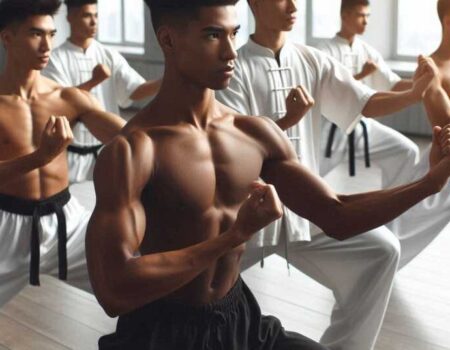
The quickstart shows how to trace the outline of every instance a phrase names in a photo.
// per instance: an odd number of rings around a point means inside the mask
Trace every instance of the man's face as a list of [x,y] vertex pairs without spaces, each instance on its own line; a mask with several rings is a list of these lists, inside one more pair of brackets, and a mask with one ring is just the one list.
[[185,76],[186,80],[191,82],[196,85],[216,90],[223,89],[228,86],[232,76],[234,68],[234,62],[237,56],[235,49],[235,37],[239,28],[237,21],[237,14],[234,6],[212,6],[210,7],[203,7],[199,10],[197,18],[190,20],[184,27],[183,25],[173,30],[173,49],[171,55],[177,68],[179,73]]
[[370,10],[369,6],[359,5],[343,12],[342,17],[342,22],[346,29],[353,34],[362,35],[365,31],[368,24],[368,20],[370,15]]
[[297,5],[297,0],[255,0],[251,2],[252,8],[256,21],[261,25],[268,29],[275,31],[291,31],[296,21]]
[[97,32],[98,28],[98,13],[96,4],[88,4],[80,7],[76,7],[71,9],[67,17],[68,21],[70,25],[72,34],[85,39],[94,38]]
[[53,43],[53,39],[56,33],[53,17],[45,15],[39,15],[35,16],[31,16],[22,23],[13,24],[2,33],[3,41],[9,57],[16,62],[20,62],[22,66],[35,70],[42,70],[48,63]]

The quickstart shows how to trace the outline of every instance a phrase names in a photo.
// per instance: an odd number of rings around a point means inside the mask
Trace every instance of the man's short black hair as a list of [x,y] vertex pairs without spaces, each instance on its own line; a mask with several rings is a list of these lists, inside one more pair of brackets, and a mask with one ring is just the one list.
[[370,4],[369,0],[341,0],[341,14],[345,11],[353,8],[357,6],[369,6]]
[[64,1],[68,9],[70,9],[84,6],[85,5],[97,4],[99,2],[96,0],[66,0]]
[[196,17],[199,9],[205,7],[235,5],[239,0],[144,0],[150,10],[153,26],[155,33],[162,24],[177,21],[188,20]]
[[48,15],[53,17],[58,10],[61,4],[61,0],[0,0],[0,31],[4,29],[12,23],[19,23],[28,19],[29,17],[37,15]]

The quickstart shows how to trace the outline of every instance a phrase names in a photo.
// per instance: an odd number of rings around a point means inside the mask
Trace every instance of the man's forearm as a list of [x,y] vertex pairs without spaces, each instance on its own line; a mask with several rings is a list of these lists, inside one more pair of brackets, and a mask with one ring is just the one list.
[[413,80],[411,79],[403,79],[398,82],[392,87],[391,91],[404,91],[412,89],[413,85]]
[[4,185],[13,180],[17,179],[17,177],[22,176],[30,172],[43,166],[47,163],[43,158],[39,156],[37,151],[33,152],[33,153],[20,157],[10,160],[4,161],[0,161],[0,183]]
[[333,225],[327,227],[325,232],[334,238],[340,240],[346,239],[383,225],[391,221],[419,202],[436,192],[427,180],[423,179],[414,183],[394,189],[350,196],[339,196],[339,206],[332,216],[336,219]]
[[292,161],[287,163],[275,163],[276,165],[264,168],[263,178],[266,182],[274,185],[283,203],[298,215],[306,218],[318,226],[328,235],[339,240],[348,238],[362,233],[389,222],[428,196],[439,191],[439,186],[434,184],[429,175],[423,179],[414,183],[397,188],[355,195],[346,196],[336,195],[332,189],[322,180]]
[[[213,264],[222,256],[243,243],[230,230],[218,236],[189,247],[174,251],[151,254],[138,257],[130,257],[121,261],[115,258],[112,266],[108,266],[104,273],[109,275],[105,283],[101,282],[101,286],[97,288],[96,295],[107,313],[111,316],[117,316],[131,311],[170,294],[186,285]],[[114,271],[113,276],[110,271]]]
[[450,101],[449,97],[447,93],[440,84],[433,84],[425,93],[424,100],[424,104],[431,126],[438,126],[442,127],[450,123]]
[[99,84],[99,82],[95,82],[91,79],[87,81],[83,83],[82,83],[76,87],[82,90],[87,91],[89,92]]
[[161,80],[152,80],[144,83],[137,87],[134,92],[130,95],[130,99],[134,101],[142,100],[143,99],[154,96],[159,91],[161,83]]
[[373,95],[366,104],[362,112],[364,116],[373,118],[378,117],[385,116],[394,113],[403,109],[411,105],[420,101],[420,97],[415,96],[411,89],[403,92],[379,92]]

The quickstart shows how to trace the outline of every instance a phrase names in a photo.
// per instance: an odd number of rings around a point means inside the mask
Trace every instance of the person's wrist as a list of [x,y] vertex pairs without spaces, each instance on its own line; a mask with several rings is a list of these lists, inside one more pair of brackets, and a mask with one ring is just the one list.
[[39,148],[31,154],[32,159],[37,167],[41,167],[44,166],[49,163],[52,159],[49,155],[44,152],[43,152],[41,148]]

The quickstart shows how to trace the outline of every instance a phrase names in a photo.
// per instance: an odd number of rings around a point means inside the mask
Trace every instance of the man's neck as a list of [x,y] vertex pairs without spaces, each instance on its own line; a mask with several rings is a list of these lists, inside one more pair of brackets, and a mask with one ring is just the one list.
[[438,57],[441,59],[446,60],[450,59],[450,47],[449,43],[450,37],[450,33],[448,33],[444,32],[442,36],[442,40],[440,45],[433,55]]
[[[165,120],[168,122],[185,122],[191,124],[197,128],[201,129],[205,129],[215,114],[217,105],[215,102],[215,94],[213,90],[206,88],[200,87],[181,78],[181,76],[175,72],[171,73],[166,66],[166,69],[159,92],[152,104],[158,109],[164,110]],[[173,103],[175,97],[177,103]]]
[[273,51],[276,57],[278,57],[281,50],[285,44],[286,40],[286,32],[278,31],[271,30],[257,25],[256,26],[255,34],[251,35],[251,39],[256,43]]
[[356,35],[356,34],[351,32],[347,30],[343,27],[341,27],[341,30],[336,34],[340,37],[348,41],[349,45],[352,46],[354,42]]
[[37,94],[37,89],[40,77],[40,71],[36,70],[32,70],[25,68],[19,64],[14,64],[12,61],[8,60],[5,67],[4,71],[0,74],[0,84],[2,88],[4,94],[16,95],[27,101],[33,99]]
[[85,38],[87,37],[77,37],[77,36],[73,34],[69,37],[69,41],[73,44],[79,47],[85,51],[88,49],[94,40],[95,39],[91,37]]

